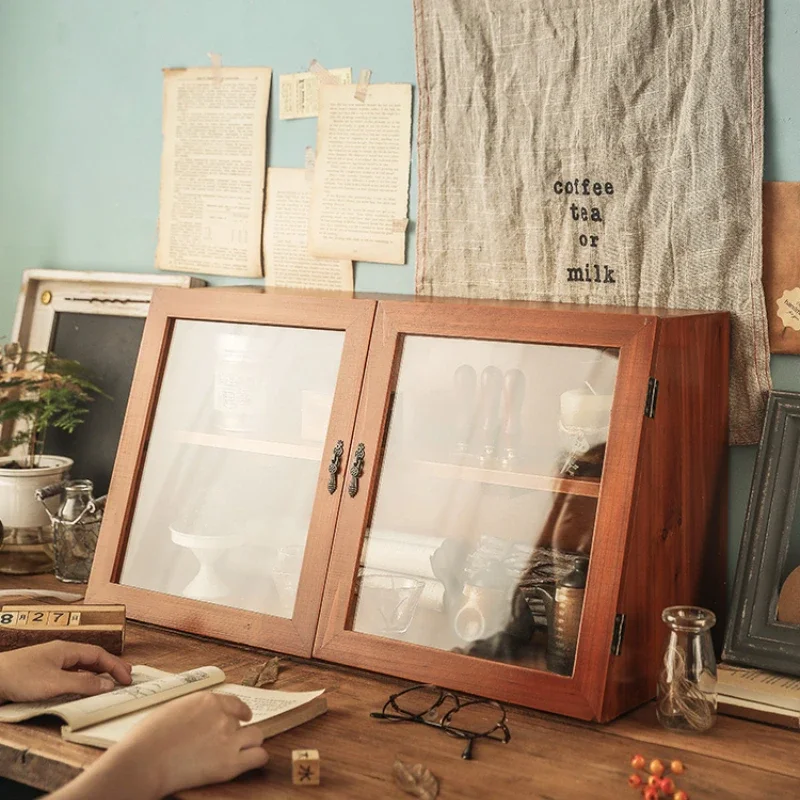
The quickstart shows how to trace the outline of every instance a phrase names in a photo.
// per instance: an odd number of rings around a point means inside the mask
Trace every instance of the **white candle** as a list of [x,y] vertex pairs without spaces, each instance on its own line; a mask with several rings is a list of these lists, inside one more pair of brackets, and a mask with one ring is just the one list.
[[608,427],[612,400],[612,395],[603,395],[595,394],[588,389],[577,389],[564,392],[560,397],[561,422],[564,427],[571,428],[599,429]]

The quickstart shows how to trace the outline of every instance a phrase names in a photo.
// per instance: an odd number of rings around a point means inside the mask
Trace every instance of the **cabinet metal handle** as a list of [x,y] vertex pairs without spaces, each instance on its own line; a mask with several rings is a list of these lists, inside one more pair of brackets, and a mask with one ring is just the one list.
[[355,497],[359,488],[359,479],[363,473],[365,450],[365,445],[362,443],[358,443],[349,472],[351,477],[348,488],[348,492],[351,498]]
[[330,476],[327,487],[330,494],[334,494],[337,488],[338,482],[337,478],[344,450],[344,445],[343,440],[338,440],[333,450],[333,454],[328,469]]

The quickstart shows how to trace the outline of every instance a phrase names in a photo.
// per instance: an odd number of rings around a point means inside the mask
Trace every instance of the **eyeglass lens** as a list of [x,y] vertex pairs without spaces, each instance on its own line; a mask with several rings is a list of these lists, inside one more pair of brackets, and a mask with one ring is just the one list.
[[394,702],[395,706],[401,711],[412,716],[428,716],[428,712],[434,711],[443,698],[443,692],[439,688],[432,686],[422,686],[418,687],[414,687],[396,696]]

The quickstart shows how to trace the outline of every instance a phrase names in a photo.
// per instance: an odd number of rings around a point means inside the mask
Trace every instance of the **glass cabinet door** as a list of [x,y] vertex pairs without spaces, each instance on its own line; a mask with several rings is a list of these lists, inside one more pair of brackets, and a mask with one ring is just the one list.
[[120,578],[121,584],[288,618],[292,618],[344,339],[343,331],[188,320],[175,321]]
[[374,300],[211,289],[156,295],[148,318],[88,593],[92,601],[125,603],[129,617],[191,632],[306,656],[311,654],[366,359],[375,307]]
[[513,306],[474,309],[446,301],[405,310],[401,303],[379,303],[364,384],[354,436],[350,491],[342,498],[314,653],[317,657],[516,702],[551,695],[578,717],[591,718],[602,689],[614,621],[654,339],[649,321],[619,314],[606,324],[590,311],[519,311]]
[[404,337],[375,499],[360,555],[352,630],[429,647],[567,674],[572,673],[592,545],[618,361],[617,350],[417,336]]

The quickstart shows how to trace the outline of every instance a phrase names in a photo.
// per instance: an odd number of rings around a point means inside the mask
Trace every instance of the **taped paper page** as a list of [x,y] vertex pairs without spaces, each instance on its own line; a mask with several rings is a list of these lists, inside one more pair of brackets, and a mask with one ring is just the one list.
[[164,71],[160,205],[156,267],[165,270],[245,277],[261,276],[261,232],[266,153],[266,125],[271,77],[270,68],[238,68],[214,66],[207,68],[173,69]]
[[362,103],[356,98],[352,86],[321,86],[316,162],[311,203],[310,252],[318,257],[334,257],[393,264],[405,264],[405,232],[397,229],[396,220],[407,219],[411,142],[411,84],[373,84]]
[[351,261],[319,258],[310,255],[308,251],[308,229],[311,186],[307,179],[307,169],[272,168],[268,169],[266,207],[264,226],[264,253],[266,285],[353,291],[353,270]]
[[280,76],[280,111],[279,116],[281,120],[318,117],[319,84],[328,82],[345,85],[352,83],[352,73],[351,68],[345,68],[326,70],[321,68],[312,72],[286,74]]

